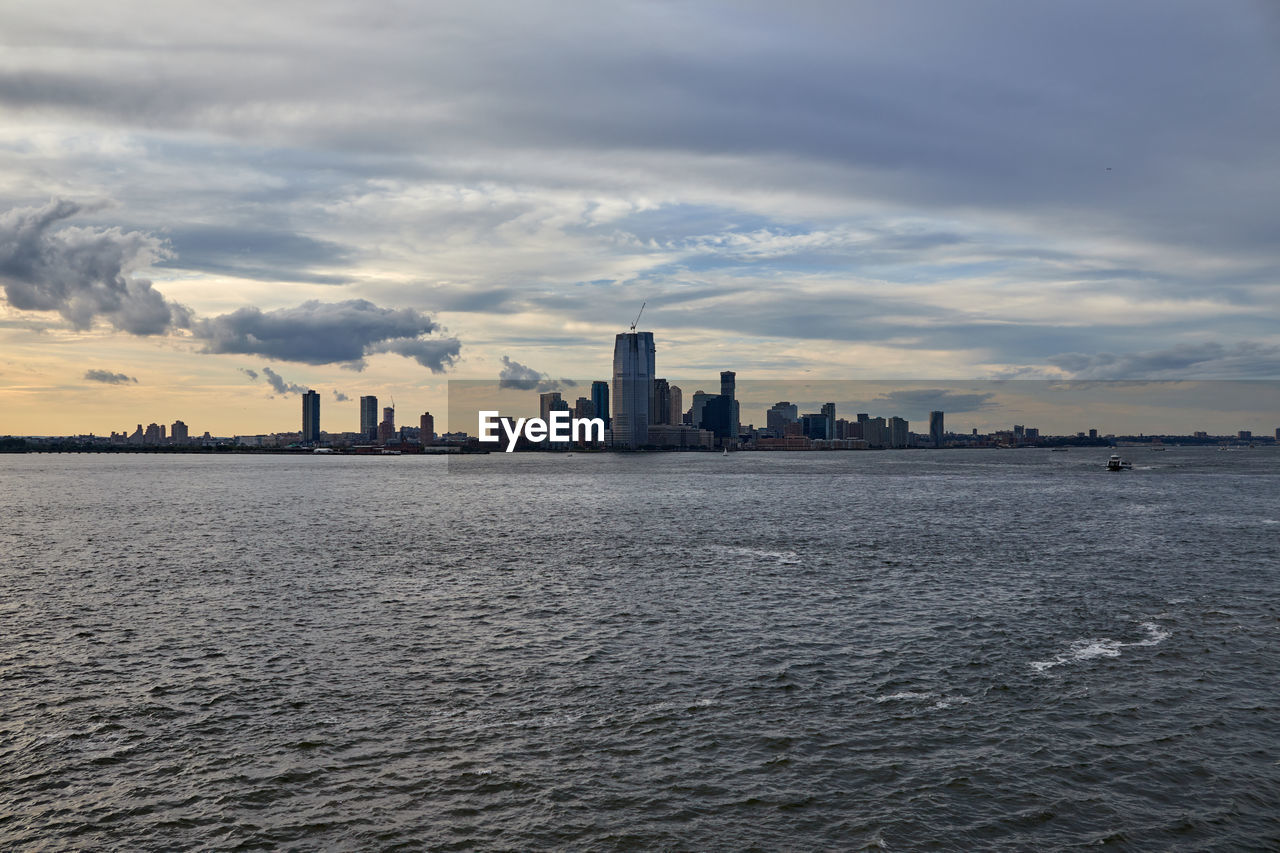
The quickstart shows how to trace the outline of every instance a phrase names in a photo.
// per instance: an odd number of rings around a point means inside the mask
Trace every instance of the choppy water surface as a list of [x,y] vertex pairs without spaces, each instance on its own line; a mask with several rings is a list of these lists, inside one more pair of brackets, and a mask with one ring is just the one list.
[[990,451],[711,455],[411,457],[0,456],[0,845],[7,848],[173,850],[200,848],[737,848],[1054,849],[1100,844],[1122,849],[1243,849],[1280,845],[1280,451],[1225,452],[1177,448],[1161,454],[1134,451],[1135,472],[1102,472],[1105,451]]

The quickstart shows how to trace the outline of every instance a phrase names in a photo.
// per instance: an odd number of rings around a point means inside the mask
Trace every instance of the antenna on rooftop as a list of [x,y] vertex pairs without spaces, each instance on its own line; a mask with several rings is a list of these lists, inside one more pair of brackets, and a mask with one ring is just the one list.
[[642,303],[641,308],[637,315],[636,319],[630,326],[630,331],[635,333],[636,327],[643,312],[644,308],[648,301]]

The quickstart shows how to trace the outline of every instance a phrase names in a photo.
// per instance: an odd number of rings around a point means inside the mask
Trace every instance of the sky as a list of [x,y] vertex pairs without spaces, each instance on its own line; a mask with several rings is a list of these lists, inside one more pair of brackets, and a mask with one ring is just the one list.
[[321,391],[324,430],[356,430],[360,394],[396,402],[400,423],[446,407],[449,379],[496,379],[510,363],[544,376],[609,377],[612,342],[646,304],[640,328],[654,331],[660,374],[705,377],[733,368],[741,381],[821,379],[1280,379],[1280,7],[1262,0],[1126,2],[681,3],[45,3],[0,8],[0,434],[97,434],[183,419],[195,434],[234,435],[298,429],[300,387]]

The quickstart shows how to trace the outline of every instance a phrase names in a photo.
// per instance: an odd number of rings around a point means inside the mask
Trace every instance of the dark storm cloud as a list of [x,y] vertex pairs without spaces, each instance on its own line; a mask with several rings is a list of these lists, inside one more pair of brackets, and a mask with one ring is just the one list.
[[189,325],[192,316],[188,308],[166,300],[148,280],[129,276],[130,271],[166,253],[162,243],[148,234],[111,228],[57,227],[64,221],[88,209],[83,205],[65,200],[55,200],[42,207],[17,208],[0,215],[0,275],[8,302],[17,309],[36,311],[57,311],[77,329],[88,329],[95,319],[103,319],[119,330],[138,335],[162,334]]
[[427,340],[423,337],[439,329],[429,316],[414,309],[392,309],[380,307],[364,299],[327,303],[312,300],[295,307],[264,311],[256,307],[246,307],[230,313],[192,322],[192,333],[204,343],[206,352],[256,354],[279,360],[318,364],[344,363],[362,368],[364,356],[380,352],[396,352],[412,358],[435,372],[443,371],[458,354],[460,344],[454,339]]
[[1220,378],[1280,377],[1280,347],[1247,342],[1229,346],[1214,342],[1196,344],[1184,344],[1159,350],[1115,354],[1107,352],[1087,353],[1065,353],[1049,358],[1047,362],[1069,372],[1073,378],[1086,380]]
[[84,378],[91,381],[114,385],[125,384],[137,384],[139,380],[123,373],[118,373],[106,370],[96,369],[92,369],[85,372]]

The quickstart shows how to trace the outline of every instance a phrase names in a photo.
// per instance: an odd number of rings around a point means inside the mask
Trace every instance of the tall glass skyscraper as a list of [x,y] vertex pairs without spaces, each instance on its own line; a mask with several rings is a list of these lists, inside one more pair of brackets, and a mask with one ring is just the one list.
[[596,417],[603,418],[607,430],[611,424],[609,383],[602,380],[592,381],[591,392],[591,398]]
[[736,399],[736,373],[732,371],[722,371],[720,375],[721,383],[721,396],[728,398],[730,402],[730,414],[729,441],[736,444],[740,428],[738,403]]
[[303,414],[302,423],[302,441],[314,443],[320,440],[320,395],[313,390],[308,390],[302,397]]
[[360,431],[363,439],[370,440],[376,440],[378,433],[378,405],[377,396],[360,396]]
[[614,447],[636,449],[648,443],[649,407],[655,375],[655,346],[652,332],[619,333],[616,338],[613,366],[612,411],[612,437]]

